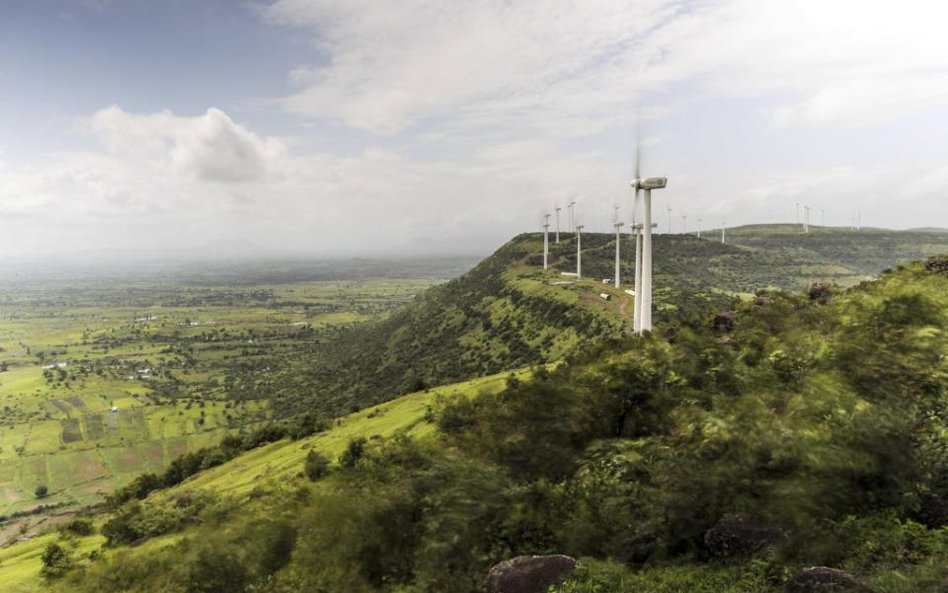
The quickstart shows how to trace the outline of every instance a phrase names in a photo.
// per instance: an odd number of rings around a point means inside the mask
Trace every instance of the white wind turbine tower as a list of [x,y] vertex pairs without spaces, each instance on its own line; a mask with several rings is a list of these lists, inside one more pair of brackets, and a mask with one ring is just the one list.
[[562,208],[556,205],[555,210],[555,242],[558,244],[560,241],[560,212]]
[[809,215],[810,205],[804,205],[804,215],[803,232],[808,234],[809,228],[808,230],[809,220]]
[[576,203],[575,201],[571,201],[568,205],[569,227],[569,232],[575,232],[574,221],[574,207]]
[[544,230],[543,233],[543,268],[544,270],[548,269],[548,236],[550,214],[544,214],[544,223],[542,226]]
[[581,232],[584,227],[583,225],[576,225],[575,230],[576,230],[577,248],[577,261],[576,276],[577,280],[581,278]]
[[[633,330],[638,334],[652,330],[651,310],[652,306],[652,234],[651,201],[651,190],[665,188],[668,180],[664,177],[640,178],[639,155],[637,153],[635,178],[630,182],[635,191],[634,206],[638,201],[638,192],[644,189],[641,260],[641,266],[636,265],[636,279]],[[669,222],[671,209],[669,207]],[[641,268],[641,278],[639,273]]]
[[672,233],[672,213],[673,209],[669,206],[671,205],[666,205],[668,218],[668,222],[667,233],[670,234]]
[[702,220],[699,216],[696,221],[697,227],[697,238],[701,239],[701,224]]
[[725,245],[725,237],[726,221],[722,220],[721,235],[721,243]]
[[618,289],[620,286],[620,246],[621,234],[620,229],[624,223],[619,220],[619,207],[617,204],[615,208],[613,225],[615,229],[616,240],[615,249],[615,259],[614,282],[614,287]]

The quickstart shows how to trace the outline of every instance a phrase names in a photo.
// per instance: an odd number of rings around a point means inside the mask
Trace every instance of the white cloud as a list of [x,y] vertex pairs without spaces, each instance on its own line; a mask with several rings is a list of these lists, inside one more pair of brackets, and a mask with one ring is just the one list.
[[682,103],[706,98],[741,96],[770,98],[772,116],[779,124],[898,118],[909,112],[948,105],[948,38],[941,30],[948,8],[923,0],[901,2],[800,0],[795,2],[654,0],[635,2],[617,0],[513,2],[486,0],[458,3],[303,0],[281,0],[268,8],[267,15],[274,22],[311,28],[329,57],[326,66],[296,70],[292,78],[304,88],[281,101],[286,110],[308,117],[338,119],[352,126],[383,133],[401,130],[435,118],[450,116],[454,126],[467,124],[474,127],[530,122],[538,127],[577,134],[632,118],[641,92],[663,92],[687,84],[691,93],[661,100]]
[[262,138],[232,121],[229,116],[219,109],[211,108],[203,115],[195,117],[180,117],[166,111],[155,114],[136,115],[128,113],[114,105],[95,113],[86,124],[101,140],[111,153],[135,155],[157,163],[166,162],[203,180],[226,182],[243,182],[259,180],[265,177],[285,154],[285,145],[279,140],[271,137]]

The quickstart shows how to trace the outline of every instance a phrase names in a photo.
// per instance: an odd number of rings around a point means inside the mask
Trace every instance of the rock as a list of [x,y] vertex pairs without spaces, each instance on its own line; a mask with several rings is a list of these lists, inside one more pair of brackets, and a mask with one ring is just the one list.
[[809,289],[809,296],[810,300],[815,300],[822,304],[827,304],[831,302],[832,298],[832,291],[830,285],[822,282],[814,282]]
[[790,578],[786,585],[786,593],[876,593],[875,590],[853,576],[843,571],[821,566],[802,568]]
[[712,321],[712,329],[715,331],[731,331],[737,318],[737,311],[727,311],[716,315],[715,316]]
[[562,555],[548,555],[546,556],[519,556],[499,563],[492,567],[487,576],[485,584],[485,593],[545,593],[550,586],[561,582],[571,575],[576,565],[576,560],[568,556]]
[[920,496],[920,507],[916,517],[918,522],[931,529],[939,528],[948,525],[948,502],[937,495],[932,493],[922,493]]
[[776,537],[776,533],[761,522],[741,514],[730,514],[723,517],[711,528],[705,534],[704,539],[706,547],[711,555],[723,558],[751,554],[757,551]]
[[927,259],[924,265],[926,270],[931,273],[948,274],[948,257],[942,256],[932,256]]
[[765,307],[771,305],[771,298],[764,296],[758,296],[753,301],[754,305],[761,307]]

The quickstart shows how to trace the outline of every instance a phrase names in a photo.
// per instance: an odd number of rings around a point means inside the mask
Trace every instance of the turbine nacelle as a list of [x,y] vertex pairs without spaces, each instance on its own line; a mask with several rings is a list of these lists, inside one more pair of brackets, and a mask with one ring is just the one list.
[[631,185],[634,190],[648,190],[665,188],[667,184],[667,177],[651,177],[653,178],[641,179],[638,178],[631,181]]

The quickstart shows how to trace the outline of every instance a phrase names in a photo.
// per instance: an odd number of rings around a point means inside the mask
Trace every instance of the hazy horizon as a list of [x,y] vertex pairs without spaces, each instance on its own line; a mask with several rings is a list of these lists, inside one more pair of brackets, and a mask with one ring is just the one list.
[[940,30],[948,9],[917,0],[896,5],[851,1],[778,4],[739,0],[708,2],[673,0],[511,3],[492,0],[443,5],[413,0],[394,2],[303,0],[256,1],[40,0],[0,6],[0,259],[45,259],[85,255],[128,260],[142,253],[171,257],[192,250],[335,258],[351,256],[485,255],[519,232],[538,231],[541,213],[576,200],[576,217],[591,231],[608,231],[615,203],[629,219],[637,134],[644,152],[643,174],[669,176],[668,188],[653,195],[659,232],[678,231],[727,226],[796,221],[798,204],[811,204],[810,224],[847,227],[858,212],[863,226],[900,229],[948,226],[948,136],[942,131],[948,110],[948,41]]

